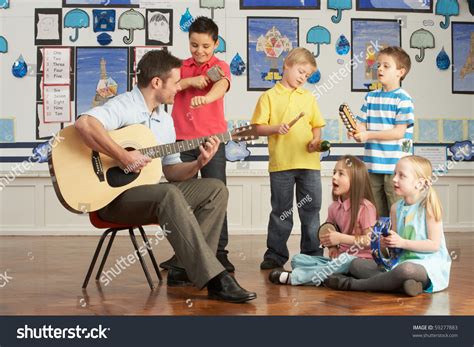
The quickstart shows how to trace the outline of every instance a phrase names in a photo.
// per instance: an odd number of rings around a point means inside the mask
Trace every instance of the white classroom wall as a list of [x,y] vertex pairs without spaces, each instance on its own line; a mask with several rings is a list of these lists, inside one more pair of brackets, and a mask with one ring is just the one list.
[[[435,14],[392,12],[364,12],[355,10],[355,0],[352,10],[344,11],[341,22],[335,25],[330,18],[336,12],[327,8],[327,0],[322,0],[321,10],[239,10],[239,0],[225,0],[225,9],[214,9],[214,19],[219,27],[221,36],[226,40],[227,52],[218,54],[219,58],[229,62],[237,52],[247,64],[247,16],[288,17],[299,17],[299,45],[314,51],[315,46],[306,42],[306,33],[312,26],[321,25],[329,29],[332,41],[330,45],[321,45],[321,55],[316,59],[323,76],[319,84],[306,86],[311,90],[323,84],[331,74],[343,67],[335,61],[342,58],[348,64],[351,55],[338,56],[333,45],[342,33],[350,40],[351,34],[351,18],[375,18],[386,19],[403,18],[402,37],[402,46],[412,57],[412,69],[402,85],[414,98],[416,119],[474,119],[474,95],[451,94],[451,70],[440,71],[436,66],[436,57],[443,46],[451,59],[451,28],[441,30],[439,23],[444,18]],[[11,66],[21,53],[28,64],[35,66],[37,50],[34,41],[34,8],[61,8],[61,0],[10,0],[10,9],[0,9],[0,35],[8,40],[8,53],[0,55],[0,118],[15,117],[15,142],[36,142],[36,77],[33,73],[19,80],[11,75]],[[38,232],[48,234],[72,234],[85,232],[88,227],[87,219],[67,213],[57,202],[49,180],[46,164],[35,164],[33,168],[21,175],[0,193],[0,234],[28,234]],[[266,163],[252,164],[254,170],[241,171],[235,164],[229,165],[231,199],[230,206],[230,217],[231,233],[264,233],[268,216],[269,195]],[[474,194],[473,162],[459,164],[439,181],[439,190],[447,209],[445,223],[453,230],[474,231],[474,209],[471,198]],[[178,29],[180,17],[188,7],[193,16],[210,16],[211,10],[199,7],[199,0],[179,1],[146,0],[141,3],[153,3],[155,8],[172,8],[174,12],[173,46],[168,49],[181,59],[189,56],[187,34]],[[250,119],[261,91],[247,91],[247,78],[245,74],[241,76],[232,76],[232,87],[225,98],[226,119]],[[350,76],[338,83],[318,100],[323,117],[330,119],[336,119],[339,105],[347,101],[355,111],[362,105],[364,92],[351,92],[351,81]],[[419,50],[409,48],[410,33],[420,28],[430,30],[436,38],[436,48],[426,50],[426,57],[422,63],[417,63],[414,58]],[[68,38],[74,29],[63,28],[63,46],[98,46],[95,33],[90,28],[80,30],[80,39],[73,44]],[[0,148],[0,157],[11,156],[29,156],[31,148]],[[473,21],[473,16],[469,13],[467,1],[460,0],[460,16],[451,17],[451,21]],[[323,170],[324,199],[329,200],[328,193],[332,164],[324,163]],[[131,46],[145,46],[145,30],[135,31],[135,40]],[[125,47],[121,39],[127,32],[116,29],[112,36],[117,46]],[[14,163],[0,162],[0,175],[9,173]],[[323,201],[322,219],[325,218],[328,201]],[[422,26],[425,20],[433,20],[434,26]],[[117,16],[126,9],[116,8]],[[92,19],[92,7],[86,9]],[[359,148],[354,154],[362,154]],[[69,10],[65,8],[62,16]],[[146,9],[140,9],[144,15]]]

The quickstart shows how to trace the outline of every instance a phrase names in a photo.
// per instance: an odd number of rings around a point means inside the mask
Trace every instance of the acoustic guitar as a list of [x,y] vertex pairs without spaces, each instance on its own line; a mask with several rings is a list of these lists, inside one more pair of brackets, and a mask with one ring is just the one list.
[[[207,137],[198,138],[169,144],[157,145],[156,137],[148,127],[140,124],[136,124],[109,132],[109,134],[113,140],[127,150],[138,150],[154,160],[147,164],[139,173],[129,172],[134,170],[122,169],[117,161],[107,155],[94,151],[84,144],[79,134],[74,126],[67,127],[60,131],[52,145],[48,157],[49,170],[57,197],[65,208],[74,213],[86,213],[98,210],[105,206],[126,190],[136,186],[159,183],[162,173],[160,158],[164,156],[197,148],[206,141]],[[256,129],[251,126],[235,128],[230,132],[215,135],[224,143],[231,140],[238,141],[250,141],[258,138]]]

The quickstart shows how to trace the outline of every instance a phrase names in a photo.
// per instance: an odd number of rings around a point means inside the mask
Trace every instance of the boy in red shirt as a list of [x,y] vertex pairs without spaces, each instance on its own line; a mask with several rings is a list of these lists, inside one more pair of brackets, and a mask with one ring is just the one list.
[[[224,116],[224,102],[223,97],[230,87],[230,69],[228,64],[215,56],[214,51],[218,45],[218,28],[212,19],[205,17],[198,17],[189,28],[189,46],[191,57],[183,61],[180,85],[182,90],[176,95],[172,111],[177,140],[187,140],[227,132],[227,123]],[[202,178],[216,178],[226,183],[226,168],[225,145],[221,144],[218,151],[211,161],[199,171]],[[235,270],[233,264],[228,260],[226,247],[228,243],[227,217],[223,224],[217,249],[217,258],[230,273]],[[211,81],[206,72],[215,65],[219,66],[224,74],[223,78],[215,82]],[[192,150],[180,153],[182,162],[194,161],[200,155],[199,150]],[[172,265],[173,260],[163,263],[164,267]]]

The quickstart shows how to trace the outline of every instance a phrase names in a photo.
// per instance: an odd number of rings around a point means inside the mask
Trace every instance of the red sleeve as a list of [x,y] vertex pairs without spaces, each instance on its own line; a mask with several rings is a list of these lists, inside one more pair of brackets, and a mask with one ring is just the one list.
[[376,210],[375,206],[371,203],[370,202],[366,202],[361,206],[359,214],[359,222],[361,229],[361,231],[363,231],[370,227],[373,227],[376,221]]
[[229,65],[224,61],[223,60],[219,60],[216,64],[217,65],[222,69],[225,75],[225,78],[228,80],[229,84],[227,91],[230,89],[231,83],[231,74]]

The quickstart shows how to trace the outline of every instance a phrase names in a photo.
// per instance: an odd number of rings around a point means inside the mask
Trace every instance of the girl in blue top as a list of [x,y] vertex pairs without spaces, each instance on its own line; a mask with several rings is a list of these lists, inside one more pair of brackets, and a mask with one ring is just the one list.
[[349,271],[350,277],[339,274],[330,276],[324,283],[328,287],[341,290],[366,291],[381,291],[392,292],[401,291],[410,296],[415,296],[423,292],[433,292],[440,291],[448,287],[451,262],[447,249],[443,231],[441,203],[433,187],[431,178],[432,168],[430,161],[422,157],[416,156],[408,156],[400,159],[396,166],[393,181],[395,193],[403,198],[394,204],[391,209],[391,220],[397,231],[390,231],[390,235],[382,239],[383,245],[387,247],[395,247],[404,249],[397,266],[388,271],[379,269],[373,261],[362,259],[357,259],[352,262]]

